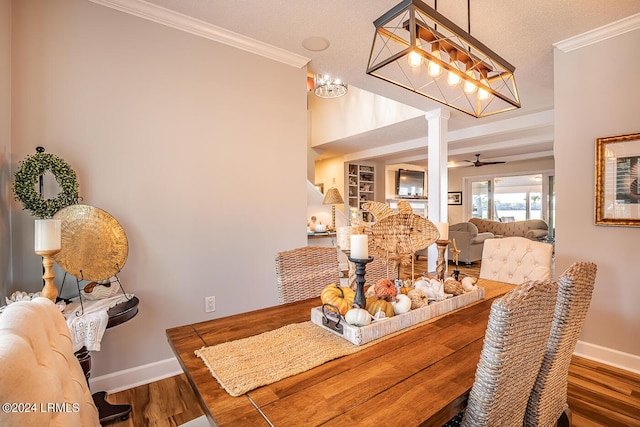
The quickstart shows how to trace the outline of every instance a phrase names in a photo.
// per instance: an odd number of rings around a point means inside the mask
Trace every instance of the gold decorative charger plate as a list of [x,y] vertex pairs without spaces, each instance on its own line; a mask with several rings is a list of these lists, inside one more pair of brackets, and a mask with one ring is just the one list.
[[64,270],[82,280],[100,281],[110,278],[121,270],[125,264],[128,256],[128,242],[123,228],[109,213],[96,207],[85,205],[72,205],[62,209],[55,214],[53,218],[61,220],[61,231],[62,249],[55,257],[56,261]]

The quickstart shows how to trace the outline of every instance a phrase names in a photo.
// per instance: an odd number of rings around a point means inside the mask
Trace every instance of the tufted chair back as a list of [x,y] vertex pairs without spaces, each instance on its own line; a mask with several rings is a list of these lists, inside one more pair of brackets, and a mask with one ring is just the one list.
[[57,426],[61,427],[82,426],[99,426],[98,414],[81,367],[73,351],[73,345],[67,325],[63,316],[56,305],[46,298],[39,297],[31,301],[17,302],[8,306],[0,316],[0,365],[3,371],[0,387],[0,400],[4,403],[31,404],[30,411],[0,412],[0,423],[3,427],[16,426]]
[[546,280],[551,278],[552,258],[553,248],[551,244],[534,241],[523,237],[514,236],[497,239],[489,239],[485,241],[482,254],[482,260],[479,277],[518,285],[531,280]]

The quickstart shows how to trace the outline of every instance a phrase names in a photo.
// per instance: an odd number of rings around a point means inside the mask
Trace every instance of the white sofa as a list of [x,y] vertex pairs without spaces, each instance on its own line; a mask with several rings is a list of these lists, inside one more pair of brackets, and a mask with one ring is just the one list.
[[[449,250],[453,249],[453,239],[455,239],[457,248],[461,251],[459,255],[459,261],[465,263],[468,267],[473,262],[481,260],[482,256],[483,247],[485,240],[490,239],[495,237],[493,233],[487,232],[479,232],[478,228],[472,222],[463,222],[455,224],[449,226],[449,240],[452,242],[449,246]],[[454,259],[450,253],[449,259]]]
[[98,412],[94,403],[83,371],[73,351],[73,345],[65,319],[56,305],[46,298],[39,297],[31,301],[16,302],[8,306],[0,316],[0,365],[2,369],[2,379],[0,383],[0,401],[5,405],[10,404],[16,407],[4,406],[0,414],[0,425],[4,427],[47,426],[69,427],[76,426],[100,426]]
[[546,238],[548,234],[548,226],[545,221],[538,219],[506,222],[494,221],[478,218],[471,218],[469,221],[478,227],[479,232],[488,232],[492,233],[496,236],[505,237],[517,236],[524,237],[531,240],[542,240]]

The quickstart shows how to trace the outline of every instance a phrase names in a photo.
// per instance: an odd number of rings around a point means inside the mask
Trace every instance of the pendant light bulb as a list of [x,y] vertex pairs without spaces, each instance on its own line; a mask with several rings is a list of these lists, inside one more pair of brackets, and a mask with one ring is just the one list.
[[[428,74],[432,77],[438,77],[442,72],[442,67],[437,63],[429,61],[428,68]],[[441,60],[441,53],[439,47],[437,43],[432,43],[432,50],[431,55]]]
[[448,74],[447,81],[450,86],[456,86],[460,83],[461,79],[461,77],[457,74],[451,71],[449,71]]
[[419,67],[422,64],[423,60],[422,56],[416,52],[412,50],[409,54],[407,60],[408,58],[408,64],[413,68]]
[[[450,64],[454,69],[458,70],[462,70],[462,63],[457,60],[458,56],[457,51],[453,50],[449,52]],[[450,86],[457,86],[462,80],[460,76],[456,72],[448,71],[447,82]]]
[[[488,91],[483,88],[479,88],[478,91],[478,99],[482,101],[486,100],[488,99],[490,95]],[[485,85],[489,85],[488,84],[487,80],[483,78],[483,79],[480,80],[481,83]]]
[[474,70],[469,68],[471,67],[467,63],[467,71],[464,73],[472,80],[465,80],[464,85],[464,92],[468,94],[472,94],[476,92],[478,88],[477,89],[477,85],[473,82],[476,80],[476,76]]

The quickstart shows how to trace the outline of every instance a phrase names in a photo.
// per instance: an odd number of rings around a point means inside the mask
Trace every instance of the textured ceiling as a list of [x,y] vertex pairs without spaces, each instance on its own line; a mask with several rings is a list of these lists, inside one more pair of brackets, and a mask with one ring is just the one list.
[[[442,107],[442,105],[378,79],[365,73],[374,32],[373,21],[396,4],[398,0],[328,0],[321,2],[306,0],[146,0],[152,3],[290,51],[311,59],[309,69],[314,72],[327,73],[340,78],[349,84],[426,111]],[[534,1],[512,0],[470,0],[471,34],[516,67],[515,76],[522,103],[521,109],[482,119],[477,119],[452,110],[449,128],[453,130],[506,119],[553,108],[553,43],[563,40],[640,12],[640,0],[538,0]],[[467,28],[467,0],[440,0],[436,9],[463,28]],[[329,49],[319,52],[309,51],[302,46],[303,39],[318,35],[330,41]],[[433,0],[426,0],[427,5],[433,6]]]

